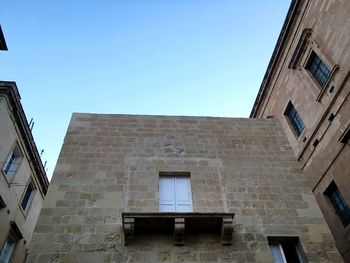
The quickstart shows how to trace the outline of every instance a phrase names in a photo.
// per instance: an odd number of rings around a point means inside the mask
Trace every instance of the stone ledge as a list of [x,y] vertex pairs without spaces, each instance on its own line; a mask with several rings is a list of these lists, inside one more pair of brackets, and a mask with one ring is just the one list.
[[184,245],[184,241],[185,233],[206,233],[210,232],[217,233],[221,233],[222,241],[222,245],[232,245],[233,223],[234,213],[210,213],[188,212],[149,212],[151,213],[143,212],[124,212],[122,214],[124,235],[124,245],[129,245],[137,233],[173,233],[174,237],[174,245]]

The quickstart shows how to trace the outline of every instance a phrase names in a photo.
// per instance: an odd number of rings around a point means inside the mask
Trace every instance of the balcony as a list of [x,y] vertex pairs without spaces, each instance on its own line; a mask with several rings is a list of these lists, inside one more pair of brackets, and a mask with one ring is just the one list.
[[122,215],[124,235],[124,245],[128,245],[132,243],[132,240],[139,234],[152,233],[168,233],[174,235],[174,244],[182,247],[185,243],[185,233],[217,233],[221,235],[221,241],[223,245],[232,245],[233,223],[234,213],[210,213],[188,212],[153,212],[149,213],[137,212],[124,212]]

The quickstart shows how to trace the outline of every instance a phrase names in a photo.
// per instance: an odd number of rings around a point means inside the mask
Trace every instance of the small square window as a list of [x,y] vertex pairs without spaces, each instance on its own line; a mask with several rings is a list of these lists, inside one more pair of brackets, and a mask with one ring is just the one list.
[[336,185],[334,181],[328,186],[324,194],[328,197],[332,204],[334,208],[336,213],[339,217],[344,226],[345,227],[350,224],[350,209],[347,203]]
[[161,172],[159,179],[159,212],[192,212],[192,197],[190,181],[189,173],[173,172]]
[[20,165],[22,159],[22,155],[21,154],[18,146],[16,145],[11,152],[8,157],[3,166],[2,170],[5,175],[8,182],[11,182],[14,176]]
[[301,248],[299,242],[298,237],[268,237],[269,246],[275,263],[290,263],[288,262],[297,263],[301,263],[305,262],[302,255]]
[[27,187],[24,195],[23,196],[21,203],[21,207],[25,213],[26,212],[27,212],[34,197],[36,189],[32,181],[30,181]]
[[328,67],[327,66],[313,50],[308,60],[305,68],[313,75],[316,80],[321,86],[322,87],[324,86],[330,75],[330,71]]
[[284,114],[286,115],[292,126],[298,137],[301,134],[305,127],[303,122],[300,116],[291,102],[289,102],[289,103]]

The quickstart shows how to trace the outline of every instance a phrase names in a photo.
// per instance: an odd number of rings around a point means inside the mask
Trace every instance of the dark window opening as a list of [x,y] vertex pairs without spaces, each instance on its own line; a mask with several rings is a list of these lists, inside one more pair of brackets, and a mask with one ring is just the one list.
[[274,258],[274,262],[279,263],[301,263],[306,262],[302,259],[304,258],[302,250],[299,241],[298,237],[268,237],[269,246],[273,257]]
[[1,196],[0,194],[0,209],[7,207],[6,206],[5,202],[4,201]]
[[291,102],[288,104],[285,114],[288,118],[294,129],[298,137],[301,134],[305,127],[305,126],[300,116]]
[[343,133],[339,139],[339,141],[345,144],[348,143],[350,136],[350,125],[348,125],[348,126]]
[[344,227],[350,224],[350,209],[348,205],[342,195],[335,183],[334,184],[334,180],[328,187],[325,192],[324,194],[328,197],[332,204],[335,209],[336,214],[338,215],[340,219],[344,226]]
[[333,120],[334,120],[335,116],[333,113],[331,113],[328,119],[331,123]]
[[306,69],[310,71],[311,73],[315,78],[319,84],[323,87],[325,84],[330,75],[330,71],[326,64],[322,61],[316,53],[312,51],[311,55],[310,56],[306,65]]
[[31,181],[28,185],[28,186],[22,200],[21,205],[22,209],[25,210],[26,210],[26,209],[31,202],[35,192],[35,189]]

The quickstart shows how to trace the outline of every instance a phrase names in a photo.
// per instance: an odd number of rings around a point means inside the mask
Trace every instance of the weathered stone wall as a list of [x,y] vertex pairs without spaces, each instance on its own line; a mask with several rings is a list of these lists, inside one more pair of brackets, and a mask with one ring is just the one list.
[[[18,227],[23,237],[16,243],[16,247],[11,257],[11,262],[16,263],[20,263],[24,262],[27,252],[39,214],[43,200],[43,195],[37,190],[32,200],[29,204],[29,210],[23,211],[20,205],[25,191],[29,181],[32,177],[36,188],[40,189],[39,184],[35,183],[35,171],[29,160],[28,153],[23,141],[23,137],[19,134],[17,125],[14,117],[12,113],[13,108],[10,104],[7,96],[1,94],[0,97],[0,194],[6,206],[5,208],[0,208],[0,255],[11,230],[11,221],[14,221]],[[16,172],[11,180],[8,180],[3,170],[6,161],[12,150],[16,144],[21,153],[22,158]]]
[[[323,193],[332,181],[336,183],[346,202],[350,205],[350,187],[349,172],[350,168],[349,155],[349,143],[345,144],[341,143],[339,139],[344,131],[350,124],[350,84],[349,80],[350,76],[350,1],[308,0],[302,0],[298,14],[293,22],[292,28],[287,38],[278,61],[265,90],[265,94],[258,108],[256,117],[265,118],[272,115],[280,120],[295,153],[304,171],[311,181],[311,187],[336,240],[339,251],[350,263],[350,225],[343,226],[331,203]],[[305,68],[308,57],[311,51],[315,52],[331,70],[336,70],[331,75],[330,79],[325,87],[321,87],[309,71]],[[292,102],[305,124],[305,128],[300,136],[296,136],[290,123],[284,113],[289,101]],[[292,69],[288,67],[304,28],[310,28],[312,33],[296,69]],[[314,144],[317,139],[318,145]]]
[[[234,119],[226,118],[112,115],[73,114],[46,199],[38,222],[27,262],[163,262],[273,262],[266,236],[298,236],[309,262],[342,262],[336,248],[330,232],[317,205],[308,183],[303,176],[279,122],[275,120]],[[220,235],[204,233],[186,236],[184,247],[173,246],[171,234],[136,235],[134,242],[128,246],[123,245],[121,213],[128,211],[158,212],[158,184],[160,171],[185,171],[190,173],[194,212],[232,212],[236,213],[232,246],[221,246]]]

